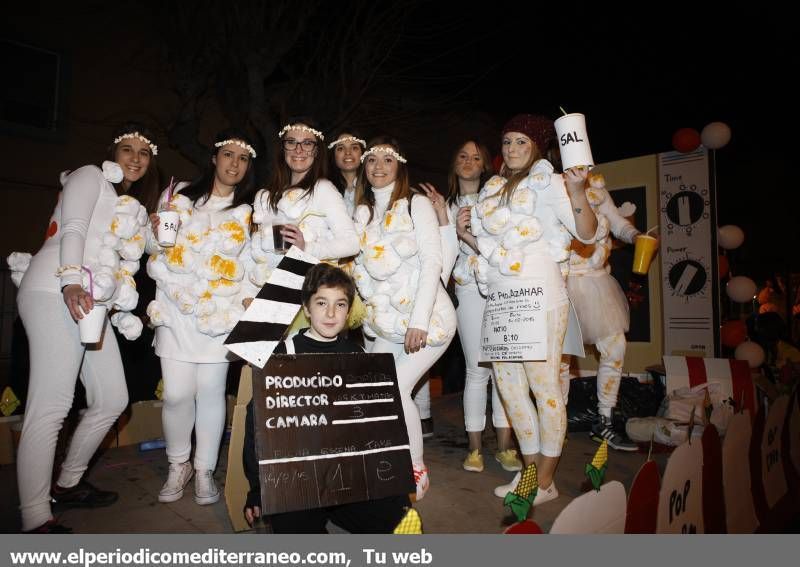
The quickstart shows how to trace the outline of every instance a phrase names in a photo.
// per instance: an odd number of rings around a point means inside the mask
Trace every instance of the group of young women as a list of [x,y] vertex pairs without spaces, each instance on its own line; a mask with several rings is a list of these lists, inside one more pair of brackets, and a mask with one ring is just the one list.
[[[104,167],[86,166],[69,175],[52,219],[55,226],[22,280],[19,296],[20,312],[30,339],[31,378],[18,462],[18,477],[24,531],[53,532],[66,530],[51,517],[50,500],[86,507],[112,504],[118,495],[95,488],[81,478],[100,441],[127,404],[122,366],[114,333],[107,332],[99,349],[81,346],[75,323],[96,301],[81,282],[80,266],[93,261],[94,248],[115,220],[114,200],[124,194],[137,199],[150,213],[154,229],[145,231],[149,275],[157,282],[157,297],[147,308],[150,324],[156,328],[154,346],[161,363],[164,385],[163,425],[169,463],[169,475],[158,497],[161,502],[176,501],[194,476],[194,500],[201,505],[218,501],[220,493],[213,476],[225,420],[225,382],[231,356],[221,344],[281,257],[269,240],[276,224],[283,239],[322,260],[349,267],[365,309],[363,331],[368,352],[394,354],[419,500],[430,486],[429,472],[424,463],[421,420],[429,409],[416,407],[412,395],[422,378],[445,351],[458,329],[467,364],[464,409],[470,449],[463,468],[482,471],[481,434],[485,426],[487,384],[492,374],[492,419],[498,438],[497,460],[510,472],[535,462],[539,471],[541,501],[557,496],[553,478],[566,431],[566,411],[559,380],[559,365],[567,320],[567,294],[561,269],[573,237],[591,243],[598,223],[585,194],[587,170],[575,169],[558,175],[546,157],[554,142],[553,122],[540,116],[519,115],[507,123],[502,132],[503,166],[499,176],[489,177],[491,166],[487,148],[476,141],[465,142],[456,152],[445,197],[425,183],[416,191],[410,184],[406,154],[394,138],[379,137],[367,142],[348,128],[328,143],[311,118],[292,119],[278,134],[269,184],[256,193],[253,166],[258,154],[246,133],[229,129],[216,136],[206,170],[198,179],[157,196],[155,139],[142,125],[128,124],[116,134]],[[524,282],[536,276],[547,281],[547,360],[492,364],[492,369],[477,364],[485,293],[511,282]],[[87,389],[88,408],[75,432],[59,479],[50,486],[57,433],[70,407],[78,371]],[[162,247],[155,236],[159,209],[178,210],[181,221],[175,246]],[[445,291],[452,270],[458,309]],[[518,458],[511,436],[512,427],[522,452]],[[192,431],[195,436],[194,460],[190,463]],[[496,490],[502,496],[515,485]]]

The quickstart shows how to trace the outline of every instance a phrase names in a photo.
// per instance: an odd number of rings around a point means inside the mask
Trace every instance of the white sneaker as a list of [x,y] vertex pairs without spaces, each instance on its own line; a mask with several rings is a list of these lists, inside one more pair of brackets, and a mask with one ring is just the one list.
[[208,505],[216,503],[220,497],[220,493],[213,476],[213,471],[209,470],[196,471],[195,480],[195,494],[194,499],[197,504],[202,505]]
[[558,498],[559,494],[554,482],[551,482],[551,484],[546,490],[539,485],[533,504],[534,507]]
[[183,494],[184,488],[192,477],[194,470],[192,465],[188,461],[183,463],[170,463],[168,477],[165,483],[160,490],[158,498],[159,502],[166,503],[177,501],[182,498]]
[[500,498],[505,498],[508,493],[513,491],[517,486],[520,480],[522,472],[517,472],[513,479],[510,483],[496,487],[494,490],[494,495]]

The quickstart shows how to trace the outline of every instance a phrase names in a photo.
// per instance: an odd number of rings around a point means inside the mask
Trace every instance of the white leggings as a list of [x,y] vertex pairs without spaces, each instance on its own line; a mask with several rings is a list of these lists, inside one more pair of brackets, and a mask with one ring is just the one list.
[[[485,430],[487,394],[487,386],[492,374],[491,369],[478,365],[483,314],[486,300],[475,287],[456,286],[456,293],[459,304],[456,311],[458,332],[465,360],[465,384],[463,397],[465,428],[467,432],[479,432]],[[492,421],[495,428],[509,428],[509,423],[495,384],[492,379]]]
[[[541,454],[548,457],[556,457],[560,456],[566,431],[566,405],[563,398],[559,374],[563,342],[567,325],[568,305],[563,305],[547,311],[547,361],[516,363],[492,363],[499,391],[523,454],[528,455]],[[530,399],[529,392],[533,392],[537,404],[535,408]]]
[[403,343],[393,343],[378,336],[371,345],[370,353],[390,353],[394,356],[400,394],[408,432],[412,464],[420,466],[424,465],[423,456],[423,445],[419,411],[412,399],[412,391],[421,378],[446,351],[450,341],[445,344],[433,347],[427,346],[414,354],[405,354]]
[[59,486],[70,487],[78,484],[90,461],[108,431],[128,403],[124,372],[115,335],[107,321],[102,344],[100,350],[87,350],[80,342],[78,327],[69,314],[61,295],[45,292],[27,291],[19,294],[17,300],[20,314],[28,337],[30,356],[30,379],[22,433],[17,456],[17,475],[23,531],[35,528],[52,518],[49,495],[58,434],[73,402],[75,386],[78,374],[85,388],[88,407],[74,433],[57,482]]
[[429,377],[426,375],[414,394],[413,397],[414,402],[418,410],[421,420],[423,420],[431,418],[431,405],[430,382]]
[[215,470],[226,416],[226,401],[225,397],[226,379],[229,363],[198,363],[179,361],[173,359],[161,358],[161,365],[164,384],[162,418],[168,461],[176,464],[188,461],[191,453],[191,433],[195,430],[196,446],[194,464],[196,470]]

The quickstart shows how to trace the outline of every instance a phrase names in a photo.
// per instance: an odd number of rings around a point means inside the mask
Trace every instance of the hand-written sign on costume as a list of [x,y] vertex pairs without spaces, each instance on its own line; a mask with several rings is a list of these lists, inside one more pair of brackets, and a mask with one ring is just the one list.
[[526,281],[494,288],[489,292],[484,312],[481,343],[481,361],[525,361],[545,359],[547,342],[545,285],[543,279],[532,279]]
[[388,354],[309,354],[305,355],[273,355],[263,370],[257,372],[253,380],[257,451],[263,511],[268,514],[316,508],[381,498],[413,492],[414,485],[407,433],[396,377],[393,357]]

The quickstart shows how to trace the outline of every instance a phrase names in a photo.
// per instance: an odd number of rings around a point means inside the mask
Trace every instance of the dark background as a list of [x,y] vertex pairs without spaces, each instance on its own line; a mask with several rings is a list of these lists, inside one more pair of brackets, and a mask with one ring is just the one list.
[[[720,120],[732,127],[733,139],[718,155],[720,224],[735,223],[744,228],[747,242],[734,255],[733,270],[758,279],[797,268],[796,200],[791,169],[796,133],[791,82],[794,66],[790,41],[793,25],[784,10],[710,3],[671,3],[603,6],[565,4],[412,2],[260,2],[243,0],[230,5],[208,2],[89,2],[55,5],[37,0],[9,6],[0,31],[0,39],[7,41],[3,62],[6,74],[0,117],[0,187],[49,188],[45,198],[38,199],[42,220],[50,213],[59,170],[98,160],[113,126],[130,117],[140,118],[158,130],[164,172],[190,178],[204,159],[212,133],[230,123],[248,127],[266,152],[274,147],[274,134],[289,114],[313,114],[328,131],[344,124],[355,125],[368,135],[385,131],[401,138],[417,181],[431,179],[443,189],[448,162],[455,147],[465,136],[481,136],[497,151],[499,128],[516,112],[535,112],[557,118],[560,108],[586,114],[595,159],[599,163],[670,150],[673,131]],[[27,57],[14,49],[17,42],[57,53],[61,72],[59,116],[48,130],[46,108],[55,98],[41,93],[49,75],[40,70],[48,59],[39,53]],[[259,159],[261,175],[266,175],[269,160]],[[3,196],[5,206],[15,204],[16,194]],[[25,121],[39,127],[19,127]]]

